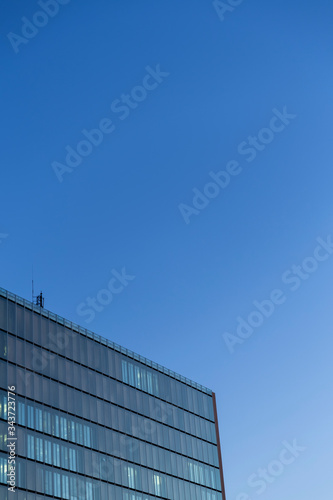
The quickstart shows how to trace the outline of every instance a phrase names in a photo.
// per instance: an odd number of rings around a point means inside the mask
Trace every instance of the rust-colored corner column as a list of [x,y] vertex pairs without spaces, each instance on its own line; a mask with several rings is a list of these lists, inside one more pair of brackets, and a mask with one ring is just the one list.
[[219,463],[221,482],[222,496],[223,500],[226,500],[226,498],[224,480],[222,461],[222,457],[220,441],[219,427],[218,420],[216,401],[216,396],[214,392],[212,394],[213,400],[214,414],[216,433],[217,441],[218,453]]

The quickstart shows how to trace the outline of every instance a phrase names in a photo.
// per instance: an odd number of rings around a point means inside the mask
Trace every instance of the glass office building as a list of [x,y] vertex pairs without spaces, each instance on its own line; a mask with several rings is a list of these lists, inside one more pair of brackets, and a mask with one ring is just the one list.
[[162,499],[183,500],[225,500],[215,400],[212,391],[148,360],[15,295],[0,288],[0,499],[37,500],[55,498],[74,500],[144,500]]

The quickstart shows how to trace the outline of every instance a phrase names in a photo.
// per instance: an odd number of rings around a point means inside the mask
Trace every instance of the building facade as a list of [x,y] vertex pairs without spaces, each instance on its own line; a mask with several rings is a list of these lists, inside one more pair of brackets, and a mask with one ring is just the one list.
[[0,288],[0,499],[37,500],[55,498],[71,500],[149,500],[155,499],[190,500],[225,500],[215,398],[211,391],[185,378],[19,297]]

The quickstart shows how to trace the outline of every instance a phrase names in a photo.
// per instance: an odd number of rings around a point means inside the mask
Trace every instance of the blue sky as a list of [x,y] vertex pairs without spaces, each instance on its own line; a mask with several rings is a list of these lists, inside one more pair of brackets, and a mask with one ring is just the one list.
[[[313,255],[320,237],[325,241],[332,234],[332,154],[331,137],[333,109],[332,34],[332,2],[244,0],[221,20],[210,1],[129,1],[68,2],[32,37],[17,45],[7,37],[10,32],[22,37],[23,17],[43,23],[44,17],[33,17],[41,8],[35,1],[15,0],[3,3],[0,23],[2,71],[1,223],[0,228],[1,286],[30,300],[31,294],[31,268],[33,264],[36,291],[44,290],[47,308],[213,389],[217,395],[227,495],[232,500],[244,491],[250,498],[329,499],[332,456],[332,293],[333,257],[330,253],[294,292],[281,276]],[[235,345],[232,354],[223,340],[226,332],[236,336],[237,316],[246,319],[255,308],[253,302],[268,299],[274,289],[280,289],[285,299],[242,344]],[[75,150],[84,137],[82,130],[96,129],[104,118],[112,121],[113,132],[103,134],[103,141],[59,180],[52,166],[56,162],[66,165],[66,145]],[[259,494],[247,482],[247,478],[277,459],[286,439],[307,449]],[[194,188],[203,193],[212,172],[225,171],[229,161],[236,161],[241,171],[200,211],[193,206]],[[88,316],[77,313],[80,306],[87,308],[87,298],[109,298],[101,292],[121,269],[133,278],[124,285],[118,281],[118,293],[87,323]],[[124,120],[110,105],[133,92],[139,98]],[[281,132],[267,132],[275,111],[284,111],[294,116]],[[238,148],[252,136],[270,140],[267,144],[260,143],[252,162]],[[144,79],[151,70],[163,72],[154,89],[141,92]],[[178,205],[191,206],[194,212],[186,224]]]

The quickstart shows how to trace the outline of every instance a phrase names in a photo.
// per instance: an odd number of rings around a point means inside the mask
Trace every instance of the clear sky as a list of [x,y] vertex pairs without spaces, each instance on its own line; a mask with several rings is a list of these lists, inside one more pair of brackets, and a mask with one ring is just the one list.
[[[0,286],[30,300],[32,264],[36,291],[44,290],[46,308],[213,389],[217,395],[225,476],[228,500],[331,499],[332,431],[333,266],[332,135],[333,115],[332,26],[333,6],[331,0],[257,0],[231,1],[225,14],[221,5],[218,13],[210,0],[147,1],[124,0],[68,1],[44,15],[36,1],[14,0],[1,2],[1,161]],[[302,451],[294,451],[295,457],[282,451],[295,440]],[[260,326],[243,326],[237,335],[238,316]],[[266,318],[258,311],[266,299]],[[266,479],[259,478],[259,468],[267,469]]]

